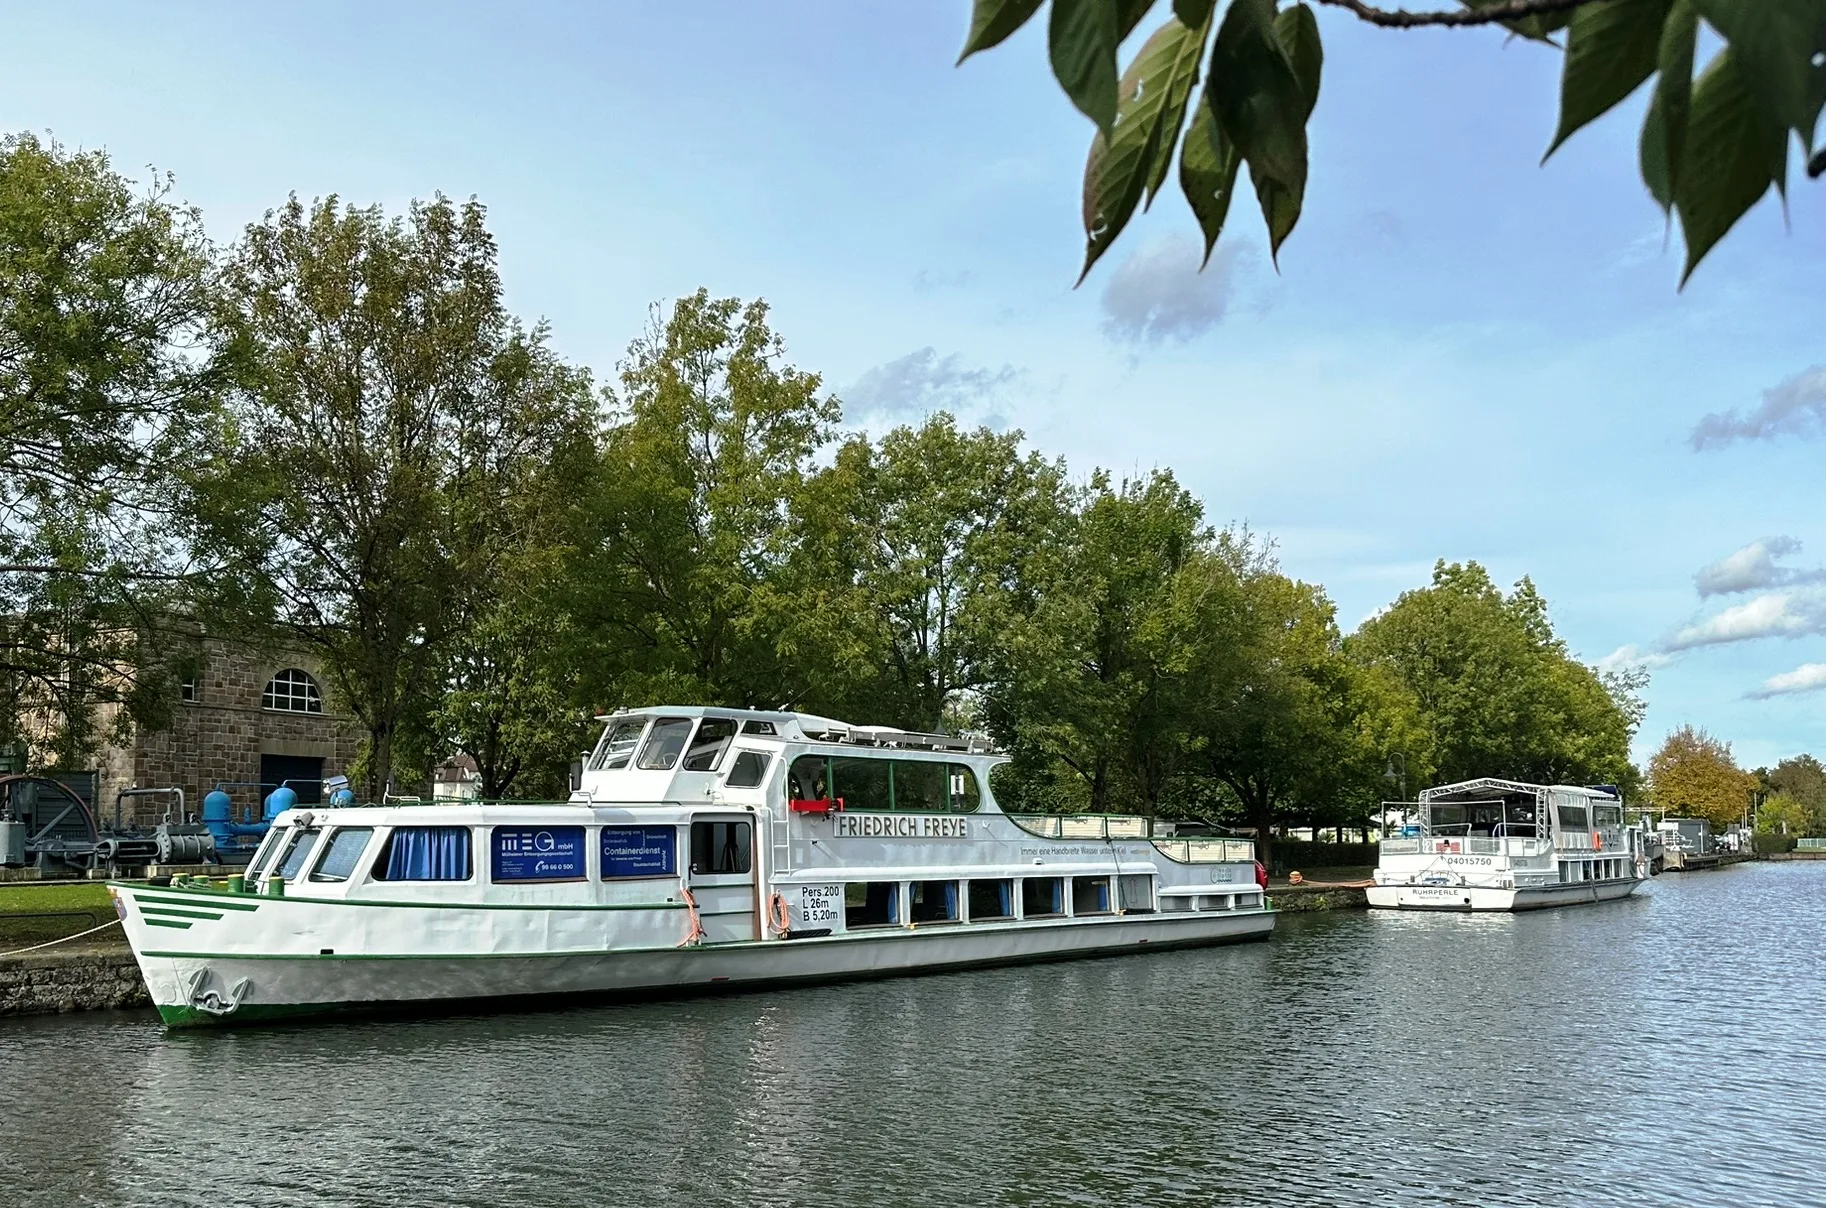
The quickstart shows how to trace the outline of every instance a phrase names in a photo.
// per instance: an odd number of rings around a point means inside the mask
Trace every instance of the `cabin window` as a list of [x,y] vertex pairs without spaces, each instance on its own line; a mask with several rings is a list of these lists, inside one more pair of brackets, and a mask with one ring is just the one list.
[[726,786],[733,788],[753,788],[761,785],[771,760],[769,754],[751,750],[743,750],[738,753],[726,778]]
[[976,778],[969,766],[926,760],[891,759],[879,757],[806,755],[794,760],[790,770],[789,795],[793,800],[841,800],[846,810],[915,812],[919,813],[974,812],[981,800]]
[[1619,806],[1596,805],[1592,807],[1592,817],[1594,826],[1616,826],[1621,825],[1621,810]]
[[744,721],[741,732],[748,734],[772,736],[778,733],[772,721],[752,720]]
[[671,826],[604,826],[600,835],[601,860],[600,875],[603,880],[626,878],[676,876],[676,828]]
[[1465,826],[1468,822],[1466,809],[1461,803],[1431,803],[1429,810],[1430,827],[1436,829]]
[[610,724],[590,764],[590,770],[614,770],[626,768],[647,724],[647,719],[643,717],[616,720]]
[[993,880],[973,880],[969,882],[968,899],[970,921],[987,921],[1014,917],[1013,881],[1005,879]]
[[960,919],[957,880],[943,881],[916,881],[909,884],[909,920],[915,923],[955,922]]
[[1022,881],[1022,914],[1026,918],[1056,916],[1065,914],[1063,883],[1063,878],[1027,878]]
[[1131,875],[1119,876],[1120,909],[1130,913],[1150,913],[1154,911],[1153,890],[1153,878],[1147,875]]
[[375,861],[373,877],[385,881],[467,881],[473,876],[472,835],[469,828],[456,826],[395,827]]
[[310,855],[320,834],[318,828],[295,828],[284,854],[280,858],[276,872],[288,882],[293,881],[302,869]]
[[683,718],[661,718],[653,724],[637,758],[636,767],[641,770],[670,770],[676,765],[692,732],[693,721]]
[[1589,829],[1588,813],[1584,805],[1561,804],[1556,807],[1560,824],[1563,829],[1580,831]]
[[747,874],[751,865],[751,824],[746,821],[698,821],[691,825],[691,865],[693,874]]
[[342,827],[333,832],[322,856],[310,876],[310,880],[316,882],[342,882],[348,880],[373,834],[372,827]]
[[900,920],[899,898],[901,886],[896,882],[854,882],[845,885],[845,922],[847,928],[897,925]]
[[257,850],[246,871],[246,880],[250,883],[257,883],[290,834],[291,827],[272,827]]
[[496,883],[578,881],[586,878],[584,827],[580,826],[498,827],[491,831],[491,879]]
[[1106,876],[1081,876],[1072,878],[1072,911],[1074,915],[1109,913],[1112,909],[1110,878]]
[[686,752],[682,767],[683,771],[715,771],[736,732],[736,723],[732,720],[716,718],[705,718],[699,724],[695,735]]

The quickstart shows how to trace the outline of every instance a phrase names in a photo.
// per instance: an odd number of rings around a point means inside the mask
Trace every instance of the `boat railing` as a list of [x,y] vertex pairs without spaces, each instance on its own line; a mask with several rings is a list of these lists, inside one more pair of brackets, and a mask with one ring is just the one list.
[[1009,814],[1010,818],[1024,829],[1041,837],[1105,839],[1118,838],[1148,838],[1151,833],[1151,819],[1141,816],[1097,814]]
[[1455,833],[1432,832],[1423,835],[1382,838],[1379,847],[1380,853],[1388,855],[1450,854],[1493,855],[1528,858],[1546,854],[1553,849],[1549,841],[1540,838],[1509,836],[1484,836]]
[[1221,837],[1190,837],[1186,838],[1155,838],[1153,843],[1157,850],[1169,859],[1182,863],[1205,863],[1250,862],[1255,859],[1255,847],[1252,840]]
[[1826,838],[1818,837],[1803,837],[1796,840],[1796,850],[1815,851],[1826,851]]

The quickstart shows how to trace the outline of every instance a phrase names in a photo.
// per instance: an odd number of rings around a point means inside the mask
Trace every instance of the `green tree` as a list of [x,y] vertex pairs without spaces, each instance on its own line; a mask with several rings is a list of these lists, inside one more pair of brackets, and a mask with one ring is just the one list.
[[552,356],[542,327],[528,331],[503,308],[496,250],[480,203],[414,202],[405,216],[388,219],[378,207],[344,207],[332,196],[306,207],[295,198],[250,228],[227,260],[222,324],[239,359],[239,377],[215,460],[196,485],[195,506],[211,547],[233,562],[243,587],[241,610],[321,652],[336,695],[367,732],[361,774],[371,795],[387,788],[399,763],[416,780],[439,752],[430,714],[445,688],[450,644],[472,616],[473,586],[494,571],[502,543],[485,534],[518,467],[537,459],[550,417],[577,410],[588,381]]
[[1785,793],[1778,792],[1765,799],[1756,814],[1756,831],[1760,833],[1800,836],[1813,834],[1809,812],[1799,800]]
[[768,325],[766,303],[713,298],[701,290],[677,303],[628,350],[593,492],[587,502],[594,542],[581,556],[576,616],[596,641],[588,657],[585,689],[602,703],[625,696],[768,708],[789,706],[808,698],[833,648],[849,641],[833,622],[848,610],[827,608],[829,592],[847,593],[848,586],[797,579],[792,512],[810,477],[813,456],[829,442],[840,407],[821,391],[820,378],[786,364],[784,344]]
[[1719,828],[1742,819],[1757,780],[1739,768],[1732,756],[1730,745],[1689,724],[1671,732],[1649,763],[1648,782],[1650,798],[1656,807],[1673,815],[1703,817]]
[[[1564,47],[1559,122],[1548,153],[1652,79],[1654,83],[1639,142],[1641,176],[1662,211],[1679,217],[1687,248],[1686,275],[1771,185],[1785,194],[1790,144],[1799,139],[1815,176],[1826,170],[1826,149],[1814,155],[1815,130],[1826,93],[1826,0],[1472,0],[1430,11],[1377,7],[1362,0],[1317,0],[1385,28],[1502,26],[1512,34]],[[1220,235],[1245,164],[1275,252],[1299,220],[1308,174],[1307,124],[1319,98],[1323,59],[1318,21],[1310,4],[1265,0],[1172,0],[1171,13],[1118,75],[1118,47],[1158,5],[1155,0],[1051,0],[1047,45],[1054,75],[1071,102],[1096,125],[1082,187],[1087,273],[1141,204],[1152,204],[1178,154],[1179,184],[1204,234],[1207,256]],[[999,44],[1040,12],[1045,0],[976,0],[962,58]],[[1724,44],[1695,79],[1693,69],[1702,26]]]
[[1388,610],[1364,623],[1346,644],[1352,658],[1365,667],[1378,668],[1409,691],[1427,730],[1427,765],[1410,753],[1408,765],[1417,785],[1495,776],[1539,783],[1618,783],[1628,791],[1637,777],[1627,755],[1633,726],[1630,704],[1616,700],[1593,669],[1572,659],[1551,629],[1546,603],[1525,577],[1506,597],[1477,563],[1439,564],[1429,587],[1404,593]]
[[171,620],[185,604],[193,569],[172,507],[173,485],[196,453],[195,435],[218,399],[220,367],[207,338],[212,297],[211,250],[195,211],[174,201],[169,177],[138,191],[100,152],[72,153],[28,134],[0,137],[0,744],[31,737],[41,759],[68,764],[82,758],[97,736],[93,723],[110,705],[118,721],[156,724],[170,712],[172,662],[185,656],[189,639]]
[[1767,791],[1784,796],[1796,803],[1805,813],[1804,831],[1796,832],[1811,835],[1826,835],[1826,768],[1812,755],[1804,753],[1781,760],[1774,769],[1760,776]]

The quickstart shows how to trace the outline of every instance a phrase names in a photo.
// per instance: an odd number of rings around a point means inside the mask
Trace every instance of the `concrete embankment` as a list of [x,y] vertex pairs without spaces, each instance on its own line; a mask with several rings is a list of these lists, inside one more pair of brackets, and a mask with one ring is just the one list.
[[1296,885],[1270,883],[1268,895],[1276,910],[1287,912],[1298,912],[1332,910],[1368,909],[1366,886],[1354,884],[1320,883],[1304,883]]
[[0,959],[0,1016],[146,1007],[151,1005],[139,969],[125,944],[67,952],[52,950]]

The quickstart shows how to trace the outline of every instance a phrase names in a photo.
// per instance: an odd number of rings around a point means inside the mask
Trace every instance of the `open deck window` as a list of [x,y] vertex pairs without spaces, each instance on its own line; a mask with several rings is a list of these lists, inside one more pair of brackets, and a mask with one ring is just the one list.
[[648,719],[644,717],[617,719],[610,724],[589,765],[589,770],[615,770],[627,767],[642,734],[645,730]]
[[1153,877],[1146,875],[1125,874],[1119,877],[1120,908],[1127,913],[1150,913],[1155,911],[1153,888]]
[[716,771],[736,732],[736,724],[733,720],[717,718],[705,718],[699,723],[695,734],[686,751],[682,767],[684,771]]
[[374,864],[373,878],[385,881],[467,881],[473,876],[472,834],[468,827],[438,826],[434,827],[397,827],[392,830]]
[[372,827],[342,827],[334,831],[309,879],[314,882],[344,882],[351,876],[373,833]]
[[847,928],[852,929],[864,927],[897,925],[900,920],[899,898],[900,886],[898,882],[853,882],[845,885],[845,920]]
[[1006,879],[990,880],[970,880],[968,892],[969,918],[972,922],[1014,918],[1014,881]]
[[1072,910],[1074,915],[1081,915],[1110,913],[1112,909],[1110,877],[1106,876],[1081,876],[1072,878]]
[[957,881],[942,881],[914,881],[909,885],[909,919],[915,923],[957,922],[960,918]]
[[1038,877],[1022,879],[1022,914],[1027,918],[1059,916],[1065,914],[1063,879],[1056,877]]

